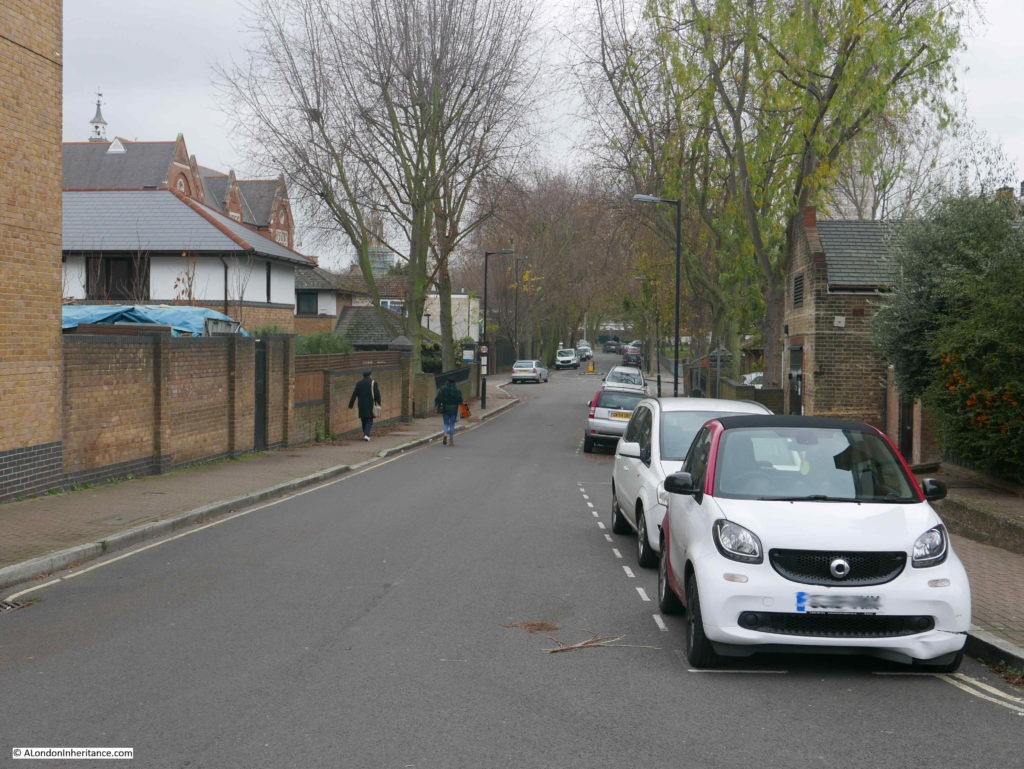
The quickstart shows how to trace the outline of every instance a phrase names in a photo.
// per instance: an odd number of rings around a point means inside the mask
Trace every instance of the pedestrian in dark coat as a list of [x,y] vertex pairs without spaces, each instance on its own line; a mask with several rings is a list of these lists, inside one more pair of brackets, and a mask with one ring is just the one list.
[[449,377],[442,388],[438,391],[435,397],[435,406],[437,411],[443,415],[443,445],[454,445],[454,439],[455,427],[463,397],[453,378]]
[[358,413],[362,424],[363,440],[369,441],[375,415],[375,406],[380,407],[382,402],[378,384],[371,377],[371,370],[363,371],[363,378],[356,384],[352,393],[348,407],[352,409],[354,404],[358,401]]

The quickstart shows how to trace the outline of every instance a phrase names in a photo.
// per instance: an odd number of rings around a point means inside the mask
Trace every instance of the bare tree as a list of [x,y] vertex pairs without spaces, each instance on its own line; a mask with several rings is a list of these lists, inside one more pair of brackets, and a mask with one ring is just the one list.
[[[375,304],[380,302],[369,258],[369,221],[379,217],[401,245],[390,246],[405,255],[407,283],[405,330],[419,365],[420,320],[429,279],[464,232],[463,218],[471,186],[509,151],[527,118],[526,97],[530,84],[525,50],[533,18],[524,0],[254,0],[251,22],[262,44],[247,64],[220,68],[220,77],[239,127],[266,164],[284,169],[300,193],[299,201],[323,233],[342,233],[355,250]],[[451,306],[441,308],[450,340]]]

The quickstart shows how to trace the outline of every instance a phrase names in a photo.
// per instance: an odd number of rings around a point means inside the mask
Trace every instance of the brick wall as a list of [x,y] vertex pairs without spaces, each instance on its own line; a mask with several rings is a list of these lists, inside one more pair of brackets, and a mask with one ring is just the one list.
[[318,332],[325,331],[332,331],[337,321],[337,316],[333,315],[320,315],[318,316],[308,315],[294,317],[294,333],[305,336],[311,335]]
[[26,0],[0,4],[0,156],[2,163],[3,194],[0,198],[0,335],[0,499],[6,487],[34,491],[59,474],[61,463],[61,356],[60,333],[61,281],[61,66],[62,4],[60,0]]

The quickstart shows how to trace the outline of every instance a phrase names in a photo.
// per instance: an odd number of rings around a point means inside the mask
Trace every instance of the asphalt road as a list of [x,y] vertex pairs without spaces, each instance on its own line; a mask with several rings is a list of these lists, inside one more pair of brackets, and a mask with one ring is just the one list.
[[[635,540],[610,534],[610,451],[581,452],[585,405],[600,382],[592,375],[554,370],[549,384],[515,386],[523,404],[459,437],[455,447],[429,446],[324,486],[107,562],[84,575],[37,592],[35,605],[0,616],[0,766],[11,765],[14,746],[129,746],[136,750],[132,766],[168,768],[384,767],[429,769],[655,767],[1020,767],[1024,720],[1016,692],[971,660],[957,677],[906,675],[901,667],[864,659],[789,656],[755,657],[722,672],[690,672],[682,655],[681,620],[656,616],[656,574],[635,566]],[[113,762],[47,761],[46,767],[118,766]],[[583,642],[584,647],[551,654],[552,649]],[[598,355],[600,369],[615,357]]]

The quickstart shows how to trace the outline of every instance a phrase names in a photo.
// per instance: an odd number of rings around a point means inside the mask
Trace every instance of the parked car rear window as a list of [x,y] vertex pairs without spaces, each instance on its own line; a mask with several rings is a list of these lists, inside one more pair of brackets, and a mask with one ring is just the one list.
[[643,394],[623,391],[604,390],[600,392],[597,405],[605,408],[632,411],[636,405],[644,396]]

